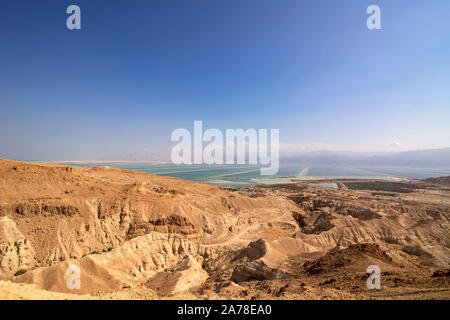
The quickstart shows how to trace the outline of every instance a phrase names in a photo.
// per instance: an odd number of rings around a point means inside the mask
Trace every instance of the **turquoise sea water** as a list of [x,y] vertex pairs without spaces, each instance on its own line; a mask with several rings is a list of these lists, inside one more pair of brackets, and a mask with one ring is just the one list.
[[[146,172],[161,175],[175,177],[183,179],[208,183],[225,187],[247,187],[262,183],[266,184],[283,183],[290,183],[294,180],[312,180],[332,178],[384,179],[389,180],[396,177],[421,179],[429,177],[450,176],[450,169],[422,168],[360,168],[345,166],[301,166],[281,167],[277,175],[271,176],[261,176],[259,167],[247,165],[183,165],[165,164],[137,163],[121,163],[117,162],[107,163],[86,163],[66,162],[66,164],[84,166],[105,166]],[[335,187],[331,185],[327,187]]]

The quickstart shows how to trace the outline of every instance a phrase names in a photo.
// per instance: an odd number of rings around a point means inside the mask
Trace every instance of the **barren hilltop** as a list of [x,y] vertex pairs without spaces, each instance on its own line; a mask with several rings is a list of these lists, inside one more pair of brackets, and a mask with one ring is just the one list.
[[426,182],[437,184],[443,185],[450,186],[450,176],[446,176],[448,177],[444,177],[430,178],[423,180]]
[[[0,160],[0,298],[29,299],[136,299],[208,298],[227,299],[337,299],[404,298],[411,299],[450,298],[449,273],[450,254],[449,189],[430,181],[385,182],[381,181],[337,181],[338,189],[311,186],[304,182],[286,185],[259,186],[245,189],[227,190],[207,184],[127,170],[104,167],[74,167],[66,165]],[[381,268],[382,290],[368,290],[366,269],[372,264]],[[81,289],[69,289],[67,285],[67,267],[77,265],[81,273]]]

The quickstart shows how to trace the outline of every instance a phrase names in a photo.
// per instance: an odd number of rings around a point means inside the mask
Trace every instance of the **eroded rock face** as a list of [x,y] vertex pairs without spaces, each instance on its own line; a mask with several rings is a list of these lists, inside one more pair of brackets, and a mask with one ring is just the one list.
[[315,212],[311,213],[306,221],[310,220],[310,223],[305,225],[302,229],[302,232],[306,234],[319,234],[326,231],[331,230],[331,229],[336,226],[330,221],[333,219],[333,216],[327,213],[318,211],[319,212]]
[[[108,252],[91,254],[77,260],[69,260],[46,267],[39,268],[29,271],[23,275],[15,278],[15,281],[34,284],[43,289],[61,292],[74,293],[66,286],[67,274],[67,269],[71,264],[79,267],[81,279],[81,287],[76,293],[83,294],[93,292],[109,290],[118,290],[125,286],[136,286],[146,282],[157,274],[178,266],[173,270],[182,271],[182,265],[189,269],[193,263],[191,257],[188,263],[181,263],[188,256],[201,260],[196,245],[182,236],[175,234],[166,234],[153,232],[127,241],[119,247]],[[192,270],[201,271],[198,267],[202,263],[196,262]]]
[[336,211],[338,214],[349,215],[353,217],[361,220],[365,220],[380,219],[381,215],[369,209],[356,206],[341,206],[343,207],[338,207]]
[[[204,259],[215,257],[222,250],[214,244],[226,242],[232,235],[256,226],[274,211],[278,212],[280,207],[285,207],[287,212],[292,204],[283,198],[267,197],[256,199],[228,192],[207,184],[190,182],[138,172],[110,168],[69,167],[52,164],[25,163],[14,161],[0,160],[0,213],[2,233],[0,242],[2,275],[11,275],[19,269],[27,269],[26,273],[12,279],[19,282],[32,283],[43,289],[70,293],[66,287],[67,269],[73,263],[80,267],[83,283],[79,293],[88,293],[105,290],[119,290],[123,287],[131,287],[148,283],[149,287],[159,288],[157,284],[163,278],[173,284],[172,289],[156,290],[163,295],[185,290],[204,281],[206,272],[200,267]],[[246,255],[254,260],[264,255],[264,245],[256,245],[248,247]]]
[[363,262],[365,258],[372,258],[379,262],[390,264],[394,264],[392,259],[378,244],[355,244],[343,249],[335,248],[329,251],[325,256],[315,260],[306,262],[303,266],[305,272],[310,275],[314,275],[322,273],[337,272],[341,269],[347,266]]
[[185,217],[176,214],[172,214],[167,217],[160,218],[146,222],[136,223],[131,223],[129,228],[127,232],[127,239],[131,239],[137,236],[143,235],[149,233],[153,231],[157,232],[172,233],[178,233],[186,235],[193,234],[197,234],[196,226]]
[[207,273],[203,270],[201,264],[193,256],[187,255],[173,267],[158,273],[146,282],[145,286],[155,291],[160,296],[167,296],[188,290],[193,287],[203,284],[207,277]]
[[[0,217],[7,217],[13,221],[27,242],[27,246],[18,242],[22,252],[28,247],[33,248],[37,266],[47,266],[71,259],[77,259],[95,252],[104,252],[123,245],[126,241],[155,232],[181,235],[204,243],[227,240],[232,226],[239,225],[243,228],[257,220],[253,218],[245,219],[241,217],[253,213],[262,217],[280,206],[284,199],[254,199],[225,191],[218,187],[202,183],[191,182],[139,172],[103,167],[71,167],[55,164],[33,163],[5,160],[0,160]],[[10,260],[12,265],[17,265],[17,259],[10,255],[3,263]],[[8,245],[2,250],[6,253],[16,251],[13,246]]]
[[235,267],[231,276],[231,280],[238,283],[241,282],[255,280],[281,280],[288,279],[289,275],[285,272],[281,270],[277,269],[273,269],[269,267],[262,261],[254,261],[240,264]]
[[246,257],[252,260],[256,260],[261,258],[264,257],[267,252],[267,247],[266,243],[263,239],[259,239],[256,241],[254,241],[249,244],[247,248],[242,249],[241,253],[236,257],[236,259],[240,259],[242,257]]
[[330,221],[334,218],[331,214],[325,212],[319,211],[315,211],[305,215],[297,212],[293,212],[293,217],[297,223],[300,228],[302,233],[307,234],[319,234],[331,230],[336,226]]
[[0,206],[0,214],[3,215],[11,214],[23,216],[29,216],[34,215],[44,217],[60,215],[71,217],[74,216],[79,215],[79,209],[75,207],[75,206],[57,203],[51,203],[51,200],[41,201],[31,201],[27,203],[17,203],[13,205],[6,205]]
[[18,229],[14,221],[7,217],[0,217],[0,271],[6,274],[13,274],[19,270],[27,270],[35,266],[35,256],[33,248],[30,243]]
[[211,279],[224,281],[229,280],[236,282],[241,282],[253,280],[263,280],[286,279],[290,276],[287,273],[279,269],[268,266],[265,260],[265,258],[268,253],[268,247],[266,241],[262,239],[252,242],[246,247],[239,250],[225,252],[215,259],[211,259],[206,262],[204,267],[210,274]]

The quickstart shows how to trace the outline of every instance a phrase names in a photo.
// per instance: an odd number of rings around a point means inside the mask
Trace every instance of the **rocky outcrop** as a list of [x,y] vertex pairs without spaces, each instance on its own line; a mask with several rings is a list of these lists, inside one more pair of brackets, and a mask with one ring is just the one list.
[[253,280],[263,280],[286,279],[290,276],[287,273],[277,268],[270,267],[266,259],[269,254],[269,249],[266,241],[262,239],[252,242],[246,247],[239,250],[225,252],[218,257],[207,261],[204,266],[205,270],[209,272],[211,280],[218,280],[222,281],[231,280],[235,282],[241,282]]
[[381,215],[369,209],[361,207],[355,206],[341,206],[336,209],[337,214],[348,215],[361,220],[365,220],[380,219]]
[[167,296],[186,291],[193,287],[200,286],[207,278],[207,273],[202,268],[201,263],[191,256],[187,255],[173,267],[158,273],[145,283],[145,286],[155,291],[160,296]]
[[49,267],[44,267],[31,270],[15,279],[17,282],[32,283],[43,289],[61,292],[73,293],[74,291],[67,287],[68,269],[71,265],[75,265],[80,269],[81,285],[75,292],[82,294],[101,291],[118,290],[125,286],[136,286],[146,282],[158,273],[172,268],[185,259],[186,256],[195,257],[201,261],[202,258],[198,255],[197,246],[190,241],[179,235],[166,234],[153,232],[149,234],[135,238],[126,242],[121,246],[108,252],[95,252],[77,260],[69,260],[55,264]]
[[322,273],[339,272],[339,269],[341,269],[351,265],[363,264],[364,265],[370,265],[364,262],[369,258],[372,258],[372,264],[376,263],[378,264],[382,263],[393,264],[392,258],[377,244],[354,244],[347,248],[341,249],[337,247],[327,252],[325,256],[315,260],[304,263],[303,267],[305,272],[310,275],[316,275]]
[[30,242],[18,229],[14,221],[6,217],[0,217],[0,269],[2,273],[10,275],[20,270],[27,270],[35,266],[35,254]]
[[231,276],[231,280],[238,283],[240,282],[256,280],[281,280],[288,279],[289,275],[285,272],[281,270],[268,267],[263,261],[254,261],[240,264],[235,267]]
[[326,231],[331,230],[335,225],[331,221],[333,218],[333,216],[325,212],[318,211],[312,213],[304,220],[305,224],[302,228],[302,232],[306,234],[319,234]]

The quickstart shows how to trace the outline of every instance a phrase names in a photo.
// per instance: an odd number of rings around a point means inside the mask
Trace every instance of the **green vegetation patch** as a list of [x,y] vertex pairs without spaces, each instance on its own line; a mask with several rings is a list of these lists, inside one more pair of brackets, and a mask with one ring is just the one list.
[[19,269],[21,270],[16,271],[14,275],[15,276],[19,276],[24,274],[28,271],[24,269]]
[[255,188],[265,189],[280,190],[287,190],[295,192],[298,192],[303,190],[307,188],[307,186],[293,183],[288,183],[284,184],[274,184],[260,185],[256,185]]
[[394,193],[386,193],[378,192],[374,192],[373,191],[372,196],[385,196],[394,197],[397,195]]
[[348,189],[355,190],[365,190],[382,191],[402,193],[409,193],[418,188],[413,185],[405,183],[398,182],[382,181],[376,181],[374,182],[345,182],[344,184]]

